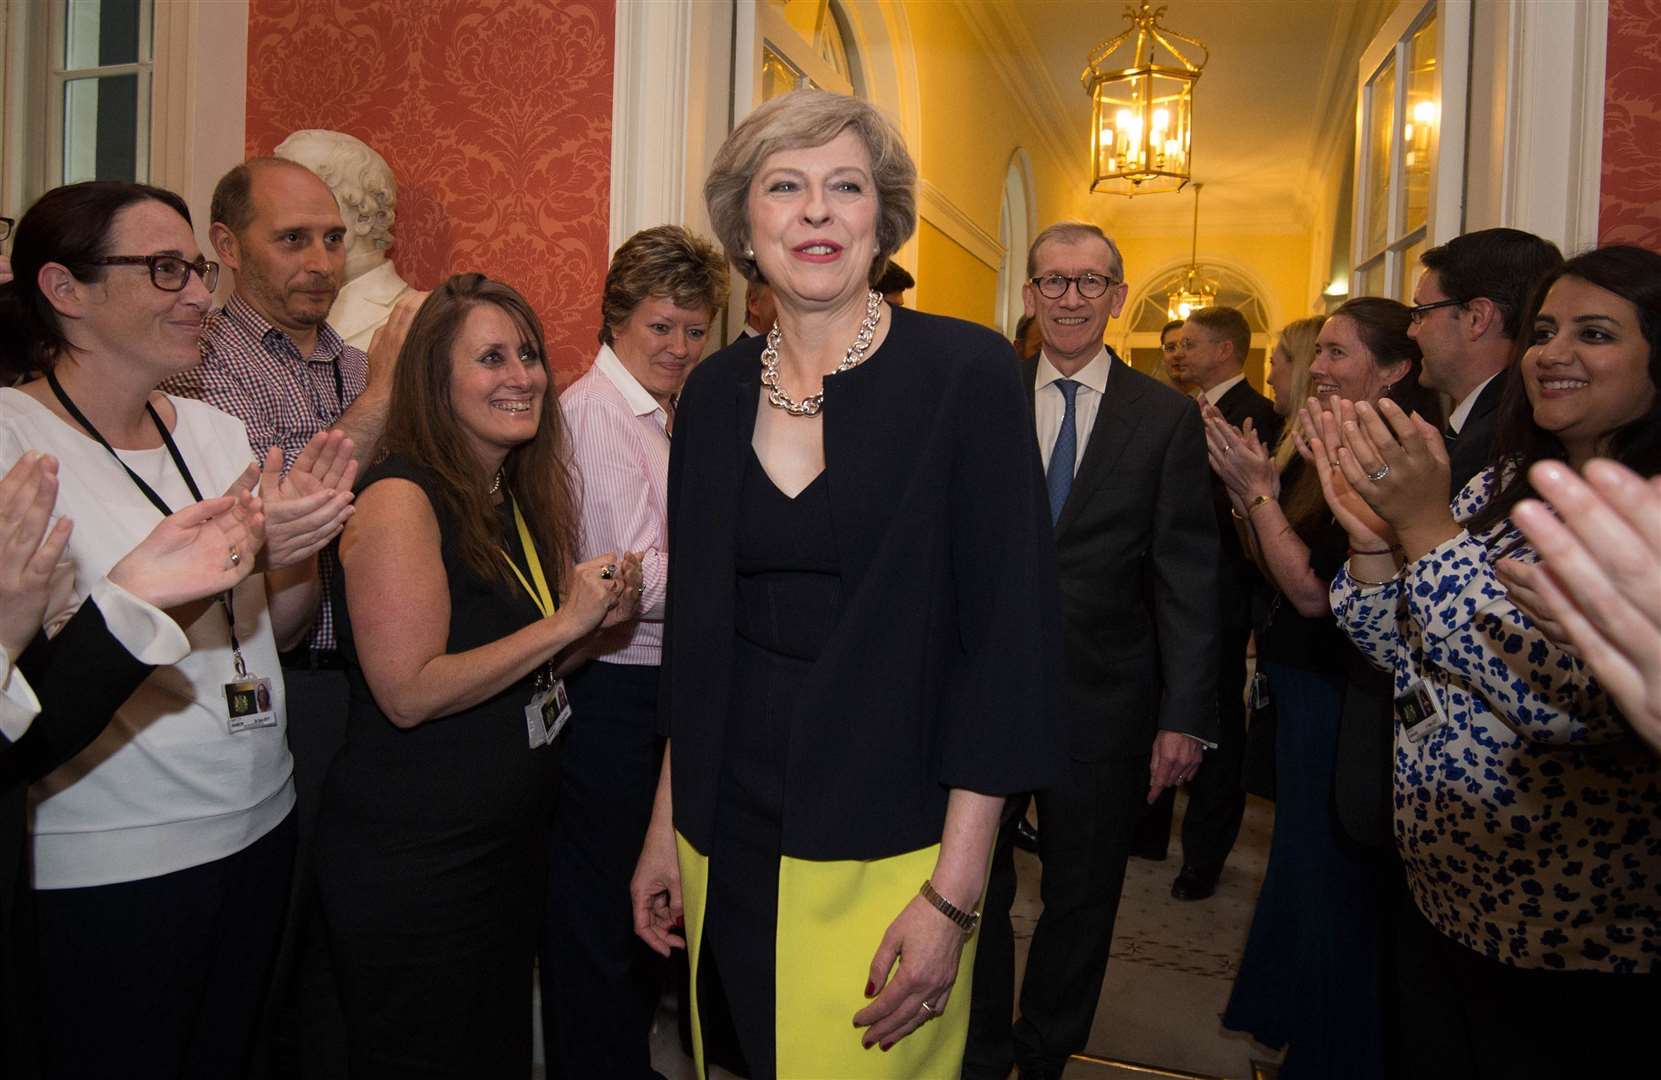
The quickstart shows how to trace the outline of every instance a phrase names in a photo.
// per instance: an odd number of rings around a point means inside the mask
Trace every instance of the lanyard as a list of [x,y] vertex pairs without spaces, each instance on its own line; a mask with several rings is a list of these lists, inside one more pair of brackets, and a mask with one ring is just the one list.
[[[157,492],[125,462],[67,394],[53,371],[48,370],[46,377],[50,388],[72,418],[120,464],[134,484],[165,518],[174,512]],[[182,475],[187,487],[196,501],[202,501],[203,496],[168,429],[148,400],[145,407],[159,433],[170,456]],[[235,628],[234,611],[231,594],[228,590],[218,595],[218,599],[227,617],[235,667],[240,677],[247,674]]]
[[517,503],[509,492],[508,496],[512,504],[516,527],[531,576],[529,581],[506,551],[502,549],[502,555],[528,595],[544,617],[550,617],[557,608],[557,601],[550,592],[534,541]]

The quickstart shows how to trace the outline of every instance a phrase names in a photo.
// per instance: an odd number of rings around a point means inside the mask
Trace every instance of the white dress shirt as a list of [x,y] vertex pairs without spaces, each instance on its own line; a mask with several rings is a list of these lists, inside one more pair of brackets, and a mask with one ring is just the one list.
[[1497,373],[1481,383],[1462,399],[1450,415],[1448,421],[1449,429],[1455,434],[1460,434],[1478,398],[1494,378],[1499,377]]
[[1197,395],[1214,406],[1236,385],[1245,380],[1244,372],[1222,382],[1208,390],[1204,390]]
[[[1083,454],[1105,391],[1111,364],[1105,347],[1071,378],[1080,385],[1075,394],[1075,418],[1076,456],[1073,465],[1075,476]],[[1060,389],[1052,384],[1064,378],[1041,351],[1038,361],[1035,379],[1035,419],[1042,462],[1047,474],[1051,455],[1065,412],[1065,399]]]
[[561,394],[560,402],[573,448],[573,460],[582,485],[580,560],[608,552],[641,552],[643,579],[639,618],[596,633],[588,651],[592,657],[612,663],[655,666],[661,662],[663,613],[667,582],[667,479],[670,445],[667,413],[628,370],[610,347],[602,345],[591,369]]

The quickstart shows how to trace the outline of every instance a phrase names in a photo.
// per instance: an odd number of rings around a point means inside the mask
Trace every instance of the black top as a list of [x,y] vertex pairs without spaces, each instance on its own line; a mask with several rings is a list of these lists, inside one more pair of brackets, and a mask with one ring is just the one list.
[[[346,656],[350,704],[346,746],[330,777],[330,809],[395,829],[436,830],[461,838],[477,832],[524,828],[547,809],[553,792],[555,759],[548,749],[530,749],[524,710],[534,693],[533,678],[528,676],[471,708],[406,729],[395,726],[378,707],[359,663],[344,571],[335,583],[341,647]],[[401,478],[416,484],[427,496],[437,518],[451,607],[446,653],[460,653],[498,640],[542,617],[520,585],[481,580],[462,560],[452,519],[432,493],[437,482],[425,468],[396,454],[373,466],[361,481],[360,492],[386,478]],[[502,544],[524,571],[524,557],[513,521],[511,498],[498,507]]]
[[[1287,666],[1318,671],[1338,672],[1345,670],[1346,654],[1354,650],[1328,610],[1315,617],[1303,616],[1284,596],[1277,593],[1272,603],[1267,624],[1259,636],[1259,659]],[[1311,569],[1324,583],[1329,583],[1347,559],[1348,535],[1323,505],[1319,512],[1307,520],[1296,524],[1294,530],[1309,549]],[[1294,457],[1282,474],[1282,500],[1297,489],[1306,466],[1302,457]]]
[[753,451],[745,471],[736,536],[737,595],[735,599],[735,631],[740,638],[778,655],[811,662],[819,657],[840,616],[844,596],[833,531],[826,473],[822,471],[794,497],[785,496],[769,476]]
[[[888,338],[859,368],[824,379],[825,488],[843,595],[839,619],[803,679],[791,713],[782,853],[810,859],[871,859],[915,850],[940,841],[950,787],[1005,795],[1045,785],[1060,767],[1055,698],[1059,674],[1059,611],[1047,502],[1031,420],[1009,342],[975,324],[894,308]],[[669,468],[670,580],[663,663],[663,724],[673,739],[675,826],[695,847],[710,851],[731,683],[738,588],[737,516],[759,399],[761,338],[737,342],[698,365],[681,396]]]

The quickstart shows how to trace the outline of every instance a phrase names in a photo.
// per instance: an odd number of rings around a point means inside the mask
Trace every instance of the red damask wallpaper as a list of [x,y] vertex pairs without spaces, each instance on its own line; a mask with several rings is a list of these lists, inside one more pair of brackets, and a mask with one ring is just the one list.
[[544,323],[553,364],[563,384],[592,362],[607,255],[615,0],[250,0],[246,149],[265,155],[296,128],[328,128],[353,134],[380,151],[400,182],[393,259],[404,279],[428,289],[453,272],[473,269],[508,282],[526,294]]
[[1601,243],[1634,243],[1661,251],[1661,0],[1610,0],[1599,234]]

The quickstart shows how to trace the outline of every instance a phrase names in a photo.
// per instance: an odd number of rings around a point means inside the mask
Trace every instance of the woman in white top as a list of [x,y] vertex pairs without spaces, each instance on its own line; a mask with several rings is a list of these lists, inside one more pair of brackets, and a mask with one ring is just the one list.
[[[14,281],[0,286],[0,380],[24,382],[0,391],[0,469],[35,450],[60,461],[58,511],[80,522],[66,548],[74,579],[43,613],[48,635],[60,629],[112,566],[169,514],[203,498],[260,486],[267,523],[264,551],[227,548],[229,566],[256,559],[255,572],[229,591],[169,611],[188,639],[189,655],[156,669],[113,715],[93,744],[32,787],[30,795],[43,991],[45,1068],[49,1076],[224,1077],[242,1075],[287,895],[293,836],[288,820],[294,799],[278,651],[305,633],[318,597],[315,553],[339,531],[350,511],[349,441],[337,433],[321,434],[284,478],[279,460],[251,465],[243,424],[210,406],[153,392],[159,382],[199,362],[197,335],[219,268],[201,257],[183,201],[168,191],[124,182],[88,182],[47,192],[22,218],[13,248]],[[98,1037],[87,1037],[87,1018],[97,1018]]]

